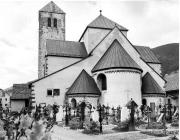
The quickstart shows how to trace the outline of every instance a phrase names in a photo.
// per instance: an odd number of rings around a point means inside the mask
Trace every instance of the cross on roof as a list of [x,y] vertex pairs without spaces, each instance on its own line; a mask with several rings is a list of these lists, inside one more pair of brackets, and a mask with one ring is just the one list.
[[98,11],[100,12],[100,15],[102,15],[102,10]]

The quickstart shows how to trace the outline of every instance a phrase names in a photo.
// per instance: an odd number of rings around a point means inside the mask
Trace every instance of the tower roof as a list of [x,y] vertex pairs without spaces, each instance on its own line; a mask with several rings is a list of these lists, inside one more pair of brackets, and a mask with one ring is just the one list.
[[150,74],[151,73],[147,72],[142,79],[142,93],[145,94],[152,94],[161,93],[161,94],[165,93],[162,89]]
[[38,11],[43,12],[55,13],[64,14],[65,12],[61,9],[52,1],[50,2],[41,9]]
[[77,78],[71,86],[67,92],[67,95],[85,94],[101,95],[101,93],[98,87],[97,86],[97,85],[92,77],[83,69]]
[[97,17],[97,18],[92,21],[87,27],[101,28],[106,29],[112,29],[116,26],[121,30],[128,31],[126,30],[129,30],[124,27],[109,19],[101,14]]
[[114,40],[110,47],[108,49],[97,63],[92,70],[92,72],[96,72],[96,71],[108,69],[113,68],[118,68],[133,69],[137,69],[142,71],[142,70],[139,66],[129,55],[124,49],[121,45],[117,40]]

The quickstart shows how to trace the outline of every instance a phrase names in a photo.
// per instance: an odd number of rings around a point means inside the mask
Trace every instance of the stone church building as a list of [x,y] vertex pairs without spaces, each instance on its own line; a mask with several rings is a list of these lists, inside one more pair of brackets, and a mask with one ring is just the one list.
[[128,39],[127,32],[128,34],[128,29],[109,19],[101,13],[90,23],[89,23],[80,37],[79,41],[67,41],[65,38],[66,29],[65,20],[66,15],[64,11],[57,6],[54,2],[50,2],[46,6],[39,10],[39,45],[38,68],[38,79],[31,82],[33,105],[42,103],[51,104],[55,102],[60,105],[62,105],[67,101],[71,104],[75,104],[81,102],[87,102],[96,107],[99,103],[113,107],[121,106],[123,115],[127,112],[127,108],[125,106],[131,98],[140,106],[143,104],[149,105],[153,109],[154,113],[158,110],[159,105],[164,103],[165,89],[164,90],[165,81],[161,75],[161,63],[153,53],[149,47],[139,46],[133,45]]

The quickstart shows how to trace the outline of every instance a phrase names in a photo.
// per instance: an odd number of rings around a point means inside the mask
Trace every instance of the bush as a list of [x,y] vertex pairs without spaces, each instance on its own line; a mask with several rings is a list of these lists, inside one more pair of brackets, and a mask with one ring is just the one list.
[[85,134],[99,134],[100,130],[99,132],[99,127],[97,122],[93,121],[90,121],[85,123],[85,128],[83,132]]
[[174,117],[172,118],[172,122],[171,126],[175,127],[179,127],[179,121],[178,117]]
[[69,125],[70,129],[82,129],[83,127],[83,122],[80,121],[79,118],[76,117],[74,118],[71,120],[70,119]]
[[149,127],[148,125],[147,123],[146,129],[163,129],[164,128],[163,123],[152,122],[154,123],[149,123]]
[[128,119],[124,121],[123,121],[119,123],[118,123],[117,127],[113,128],[113,130],[120,131],[128,131],[129,129],[129,120]]
[[140,133],[149,135],[158,137],[162,137],[167,136],[166,134],[165,136],[163,131],[141,131]]
[[135,119],[135,126],[139,127],[141,125],[147,124],[147,123],[143,121],[139,118],[140,119]]

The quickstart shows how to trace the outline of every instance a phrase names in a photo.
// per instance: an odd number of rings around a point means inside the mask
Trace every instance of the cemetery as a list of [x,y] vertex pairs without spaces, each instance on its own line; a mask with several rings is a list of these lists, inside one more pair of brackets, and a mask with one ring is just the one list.
[[[161,62],[149,47],[136,45],[130,42],[127,35],[128,29],[106,17],[102,14],[102,10],[99,11],[99,15],[87,25],[78,42],[66,40],[66,13],[52,1],[38,11],[39,34],[38,57],[38,78],[23,84],[15,84],[5,90],[0,90],[0,140],[90,140],[94,139],[99,140],[144,140],[157,139],[175,140],[179,139],[179,88],[174,93],[174,88],[167,93],[165,89],[167,82],[164,78],[161,71]],[[82,17],[78,23],[87,19]],[[72,21],[71,25],[75,24]],[[117,20],[119,16],[117,13]]]
[[[107,135],[121,134],[125,134],[131,132],[134,136],[134,140],[138,132],[138,139],[152,137],[165,137],[174,140],[178,139],[179,129],[179,112],[172,112],[170,105],[166,105],[162,107],[161,113],[157,118],[151,117],[152,116],[150,107],[146,106],[143,110],[139,108],[132,98],[126,105],[129,110],[129,118],[123,122],[121,119],[121,107],[113,108],[99,104],[96,108],[87,102],[83,102],[77,103],[76,108],[71,104],[66,103],[64,106],[59,106],[55,103],[52,105],[41,104],[34,108],[30,105],[28,108],[24,108],[19,112],[14,112],[7,109],[3,110],[1,106],[0,119],[0,139],[17,140],[37,140],[41,139],[44,140],[48,140],[53,139],[53,135],[54,131],[57,131],[62,129],[66,130],[68,136],[68,131],[72,131],[83,134],[89,136],[93,138],[94,136],[100,139]],[[61,138],[61,134],[58,133],[58,137]],[[122,137],[118,136],[116,137],[120,139]],[[163,117],[161,114],[164,114]]]

